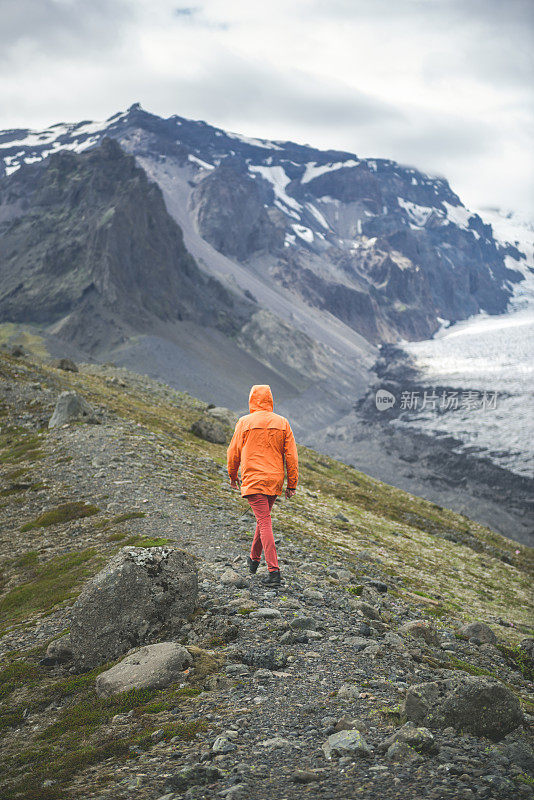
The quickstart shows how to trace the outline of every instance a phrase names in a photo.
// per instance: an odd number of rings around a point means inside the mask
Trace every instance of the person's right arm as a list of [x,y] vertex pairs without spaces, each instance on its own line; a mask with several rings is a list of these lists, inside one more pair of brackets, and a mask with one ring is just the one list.
[[286,466],[287,478],[287,486],[285,494],[287,498],[291,497],[295,492],[298,482],[298,456],[296,444],[289,422],[287,422],[284,439],[284,457]]
[[235,489],[239,488],[238,472],[241,460],[242,440],[241,420],[237,421],[233,436],[227,451],[227,468],[231,483],[231,487]]

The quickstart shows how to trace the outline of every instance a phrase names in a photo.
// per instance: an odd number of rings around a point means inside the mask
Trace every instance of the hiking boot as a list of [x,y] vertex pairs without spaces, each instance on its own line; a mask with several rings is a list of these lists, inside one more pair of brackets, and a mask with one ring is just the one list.
[[263,584],[267,586],[271,586],[276,587],[280,586],[281,580],[280,570],[275,570],[273,571],[269,571],[268,577],[263,580]]
[[255,574],[258,568],[260,562],[258,561],[253,560],[249,555],[247,558],[248,568],[249,566],[249,571],[251,574]]

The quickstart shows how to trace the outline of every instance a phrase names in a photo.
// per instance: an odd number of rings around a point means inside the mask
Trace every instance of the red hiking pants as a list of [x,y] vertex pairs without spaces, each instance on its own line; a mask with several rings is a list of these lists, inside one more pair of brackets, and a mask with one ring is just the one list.
[[260,493],[245,495],[256,518],[257,523],[251,549],[250,556],[251,559],[259,562],[261,558],[262,548],[265,554],[265,557],[269,571],[275,571],[279,569],[270,513],[277,495],[265,495]]

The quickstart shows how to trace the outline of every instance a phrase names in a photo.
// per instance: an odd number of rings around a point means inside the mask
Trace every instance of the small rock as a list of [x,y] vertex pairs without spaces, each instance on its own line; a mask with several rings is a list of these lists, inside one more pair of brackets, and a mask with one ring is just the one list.
[[221,778],[223,774],[218,768],[208,765],[197,763],[182,770],[176,774],[166,779],[167,787],[172,790],[183,791],[192,786],[209,784]]
[[344,684],[338,689],[337,696],[342,699],[353,699],[357,698],[360,692],[360,688],[356,685],[352,684]]
[[226,799],[224,800],[247,800],[248,796],[247,788],[244,784],[240,783],[233,786],[218,794]]
[[278,609],[266,607],[267,608],[260,608],[255,611],[251,612],[249,616],[252,618],[277,619],[281,617],[281,613]]
[[320,780],[320,775],[312,770],[295,770],[292,775],[292,780],[297,783],[307,784],[313,782]]
[[468,639],[476,644],[495,644],[497,641],[497,637],[490,627],[484,623],[480,622],[474,622],[463,625],[459,630],[460,634],[467,637]]
[[268,748],[278,748],[293,747],[293,743],[284,737],[278,736],[273,737],[273,738],[260,742],[260,746]]
[[232,676],[244,676],[249,674],[249,668],[244,664],[238,663],[240,664],[231,664],[226,666],[225,670],[227,675]]
[[403,638],[392,632],[387,632],[384,636],[384,643],[393,648],[397,650],[404,650],[404,643]]
[[355,636],[349,636],[344,639],[345,643],[353,647],[356,652],[358,652],[368,647],[369,645],[369,640],[366,638]]
[[372,620],[380,620],[380,611],[374,606],[370,604],[363,601],[354,601],[352,604],[353,609],[358,613],[359,611],[365,617]]
[[313,599],[321,601],[325,599],[323,593],[317,590],[309,588],[306,588],[303,593],[303,596],[308,599]]
[[94,424],[99,422],[92,408],[85,399],[73,391],[65,391],[60,394],[53,413],[48,424],[48,428],[51,429],[73,422],[81,421]]
[[434,737],[428,728],[420,727],[416,727],[413,722],[408,722],[384,740],[383,740],[378,749],[383,751],[387,750],[396,742],[403,742],[419,753],[433,753],[437,751]]
[[253,677],[256,682],[263,683],[270,681],[273,677],[273,673],[269,669],[261,668],[256,670]]
[[165,688],[175,681],[182,677],[183,670],[193,662],[191,655],[183,646],[174,642],[162,642],[137,649],[117,664],[99,675],[96,680],[96,692],[101,697],[107,697],[134,689],[151,688]]
[[65,663],[73,659],[73,653],[69,634],[66,634],[51,642],[48,646],[46,652],[46,658],[55,663]]
[[234,428],[238,420],[238,415],[234,412],[227,408],[215,406],[207,409],[205,413],[211,418],[215,419],[223,425]]
[[375,589],[381,594],[384,594],[388,592],[388,588],[387,584],[381,581],[375,580],[367,581],[367,585]]
[[322,748],[327,758],[349,756],[368,757],[372,755],[372,751],[359,731],[355,730],[344,730],[339,732],[331,734],[328,738],[327,742],[323,744]]
[[73,372],[75,373],[79,372],[78,368],[75,362],[69,358],[66,357],[57,359],[53,362],[53,366],[60,370]]
[[427,622],[423,620],[416,620],[405,623],[398,629],[400,634],[412,637],[421,638],[429,645],[438,646],[440,642],[438,634],[435,628]]
[[243,588],[248,585],[245,579],[232,569],[226,569],[222,574],[220,579],[223,584],[236,586],[234,587],[238,588]]
[[263,668],[271,670],[276,670],[283,669],[286,665],[288,661],[288,657],[283,652],[276,650],[272,647],[264,649],[255,648],[242,653],[242,661],[249,666],[257,668]]
[[372,630],[368,623],[362,621],[357,627],[355,631],[355,635],[362,637],[370,637],[372,634]]
[[317,623],[313,618],[304,616],[298,616],[290,621],[290,627],[293,629],[302,630],[315,631],[317,627]]
[[411,746],[404,742],[400,741],[396,741],[387,749],[387,758],[393,761],[398,761],[406,763],[416,763],[424,760]]
[[215,740],[212,746],[212,752],[215,754],[225,754],[233,751],[237,749],[236,745],[231,742],[224,736],[218,736]]
[[354,718],[346,716],[342,716],[336,723],[334,727],[334,732],[338,732],[344,730],[351,730],[366,731],[367,727],[365,722],[359,718]]

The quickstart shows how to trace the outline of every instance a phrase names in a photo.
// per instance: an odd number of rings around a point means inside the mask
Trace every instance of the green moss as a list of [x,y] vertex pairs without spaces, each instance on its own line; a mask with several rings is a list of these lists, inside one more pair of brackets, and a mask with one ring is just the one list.
[[[0,601],[0,631],[13,624],[25,620],[32,614],[38,612],[45,612],[76,594],[74,590],[84,579],[93,573],[100,564],[95,558],[96,552],[93,548],[82,551],[59,556],[35,567],[34,577],[8,592]],[[28,564],[32,566],[36,563],[35,554],[27,554],[21,559],[27,559]]]
[[36,566],[38,562],[38,553],[35,551],[29,551],[24,554],[14,559],[12,563],[14,567],[19,568],[25,569],[32,568]]
[[522,649],[520,646],[509,646],[503,643],[497,643],[497,647],[501,652],[511,667],[521,673],[528,681],[534,681],[534,666],[526,653]]
[[363,591],[363,586],[361,585],[355,585],[357,586],[346,587],[347,592],[360,597]]
[[22,526],[20,530],[24,532],[74,520],[87,517],[99,513],[100,509],[98,507],[79,501],[64,504],[42,514],[37,519]]
[[37,437],[29,436],[25,440],[19,441],[6,449],[0,453],[0,463],[18,463],[27,460],[34,460],[42,457],[43,455],[40,449],[40,441]]
[[124,533],[118,532],[108,537],[106,541],[111,542],[120,541],[126,538],[126,534]]
[[451,657],[449,661],[449,665],[454,669],[457,669],[468,673],[475,676],[484,676],[497,677],[494,673],[484,668],[478,667],[470,664],[461,660]]
[[124,545],[150,548],[151,547],[158,547],[167,545],[172,544],[172,541],[168,539],[163,537],[158,537],[154,538],[138,536],[129,538]]
[[22,661],[16,661],[3,668],[0,672],[0,699],[4,699],[21,686],[28,685],[29,682],[38,678],[41,676],[41,670],[35,665]]
[[116,516],[112,518],[112,523],[119,523],[127,521],[134,519],[146,517],[146,513],[137,511],[133,511],[129,512],[126,512],[122,514]]

